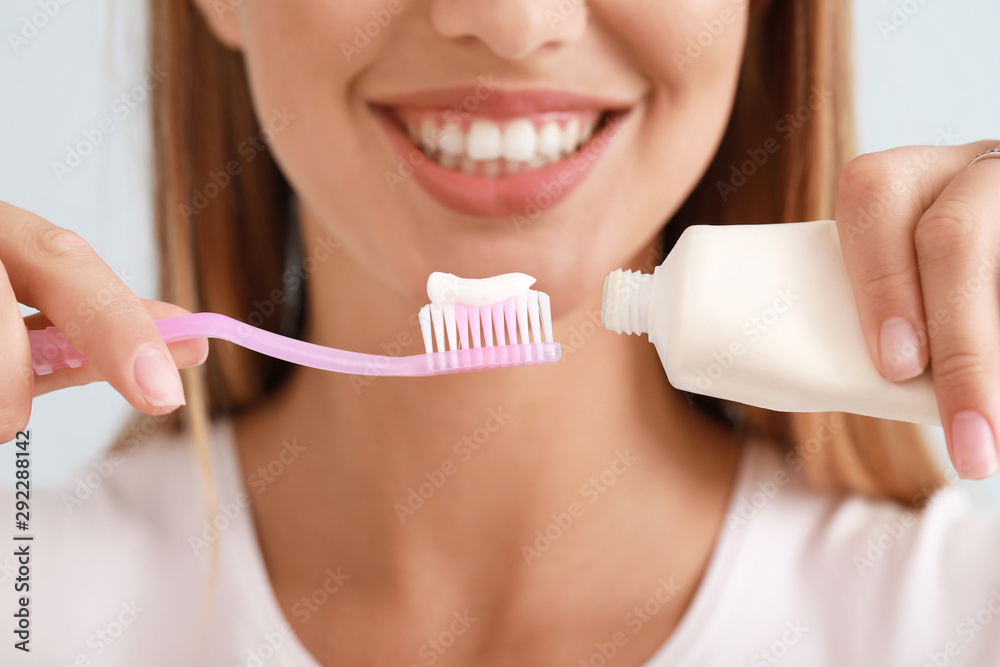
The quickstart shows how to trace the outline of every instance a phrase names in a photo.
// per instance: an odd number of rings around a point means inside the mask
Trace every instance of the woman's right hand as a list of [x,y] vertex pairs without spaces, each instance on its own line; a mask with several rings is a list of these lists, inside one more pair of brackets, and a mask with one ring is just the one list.
[[[206,338],[165,344],[153,320],[185,314],[189,311],[168,303],[139,299],[80,236],[16,207],[0,202],[0,405],[0,443],[7,442],[27,425],[33,397],[58,389],[105,380],[138,410],[150,414],[166,414],[185,402],[178,369],[203,363],[209,351]],[[27,330],[55,325],[87,359],[88,363],[78,368],[64,368],[44,376],[34,376]],[[18,302],[41,311],[24,319],[19,312]]]

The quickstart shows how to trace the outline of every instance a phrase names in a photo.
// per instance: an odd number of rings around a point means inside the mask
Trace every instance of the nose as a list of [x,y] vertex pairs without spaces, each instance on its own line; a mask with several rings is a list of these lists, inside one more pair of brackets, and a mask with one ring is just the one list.
[[510,60],[522,60],[545,47],[574,41],[583,35],[587,24],[588,14],[585,0],[433,0],[431,10],[431,23],[437,34],[450,39],[473,38],[481,42],[499,57]]

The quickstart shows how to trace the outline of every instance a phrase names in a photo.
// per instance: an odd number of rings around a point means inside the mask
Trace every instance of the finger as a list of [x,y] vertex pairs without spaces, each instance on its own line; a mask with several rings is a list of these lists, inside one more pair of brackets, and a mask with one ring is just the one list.
[[[209,352],[208,338],[195,338],[182,341],[168,343],[168,347],[178,364],[178,368],[200,365],[206,360]],[[170,318],[190,314],[190,311],[171,303],[148,299],[139,299],[147,311],[154,320]],[[43,313],[37,312],[23,318],[24,325],[30,330],[40,330],[54,325]]]
[[929,311],[947,313],[947,320],[930,338],[931,364],[939,407],[951,458],[960,475],[970,478],[981,478],[996,473],[998,465],[996,430],[1000,400],[1000,346],[1000,298],[997,287],[1000,243],[1000,160],[987,160],[960,173],[922,217],[914,234],[924,296]]
[[184,403],[183,390],[178,372],[158,331],[143,304],[78,235],[57,227],[29,213],[5,205],[0,211],[6,237],[0,248],[0,261],[4,264],[18,300],[43,312],[116,390],[138,409],[151,414],[163,414]]
[[[34,376],[34,397],[68,387],[87,384],[105,379],[93,365],[88,363],[78,368],[63,368],[43,376]],[[175,364],[179,369],[200,365],[207,359],[209,348],[207,339],[201,338],[168,343],[167,347]],[[143,304],[154,319],[159,319],[187,314],[189,311],[169,303],[143,299]],[[23,319],[29,330],[42,329],[52,325],[42,313],[36,313]]]
[[[34,381],[33,396],[38,396],[69,387],[83,385],[106,380],[95,367],[88,363],[76,368],[63,368],[43,376],[35,376]],[[180,369],[196,366],[204,363],[207,356],[196,351],[192,346],[184,344],[192,341],[187,341],[176,343],[170,343],[167,347],[175,366]]]
[[3,351],[0,355],[0,443],[5,443],[15,438],[17,432],[25,428],[30,415],[33,377],[31,363],[29,343],[26,331],[21,323],[20,311],[13,291],[2,263],[0,263],[0,339]]
[[913,236],[922,214],[939,195],[958,171],[977,153],[952,147],[914,146],[860,156],[846,166],[839,182],[836,216],[845,264],[857,303],[860,321],[872,360],[884,377],[894,381],[906,380],[922,373],[929,360],[925,309]]

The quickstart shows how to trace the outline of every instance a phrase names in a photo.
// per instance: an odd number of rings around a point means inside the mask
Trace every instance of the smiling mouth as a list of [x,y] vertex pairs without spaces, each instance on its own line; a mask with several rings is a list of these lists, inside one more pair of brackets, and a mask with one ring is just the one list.
[[369,101],[369,105],[385,131],[398,166],[385,178],[391,192],[412,176],[415,183],[441,205],[459,213],[484,218],[511,218],[528,212],[537,217],[571,195],[588,178],[627,126],[626,118],[634,112],[639,102],[554,90],[495,90],[480,98],[475,88],[465,87],[415,92]]
[[609,123],[618,112],[613,111],[583,110],[552,111],[499,118],[486,115],[459,114],[452,110],[421,109],[394,107],[386,110],[392,120],[426,156],[445,169],[479,177],[501,177],[541,169],[567,159],[584,149],[593,136]]

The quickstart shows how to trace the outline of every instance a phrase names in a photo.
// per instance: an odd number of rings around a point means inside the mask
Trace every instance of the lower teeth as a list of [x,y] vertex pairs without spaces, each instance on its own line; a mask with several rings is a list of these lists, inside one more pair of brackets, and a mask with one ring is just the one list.
[[503,158],[483,161],[473,160],[467,156],[437,152],[432,154],[424,153],[433,161],[446,169],[457,171],[470,175],[493,177],[511,175],[526,171],[537,170],[572,155],[566,152],[555,159],[544,158],[539,156],[528,162],[518,161],[509,161]]

